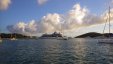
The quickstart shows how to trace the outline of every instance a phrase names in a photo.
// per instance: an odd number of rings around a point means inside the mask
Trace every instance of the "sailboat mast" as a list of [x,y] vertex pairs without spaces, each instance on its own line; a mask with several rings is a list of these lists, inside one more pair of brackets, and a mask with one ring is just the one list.
[[110,5],[109,7],[109,38],[110,36]]
[[107,21],[109,20],[107,18],[104,26],[103,33],[104,34],[105,29]]

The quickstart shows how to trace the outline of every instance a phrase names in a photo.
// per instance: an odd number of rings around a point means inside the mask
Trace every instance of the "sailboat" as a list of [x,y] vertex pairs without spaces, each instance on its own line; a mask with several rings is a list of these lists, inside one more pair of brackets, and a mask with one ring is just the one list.
[[[64,36],[60,37],[57,37],[57,40],[68,40],[68,37]],[[61,32],[63,36],[62,24],[61,27]]]
[[13,38],[12,34],[11,33],[11,39],[9,40],[17,40],[16,37],[15,33]]
[[[110,31],[110,6],[109,8],[109,19],[108,17],[109,23],[109,34],[107,35],[109,35],[106,39],[103,34],[103,36],[104,38],[98,40],[99,43],[106,43],[113,44],[113,38],[111,38]],[[105,25],[106,27],[107,19],[106,21]],[[104,28],[103,32],[104,34],[105,26]]]

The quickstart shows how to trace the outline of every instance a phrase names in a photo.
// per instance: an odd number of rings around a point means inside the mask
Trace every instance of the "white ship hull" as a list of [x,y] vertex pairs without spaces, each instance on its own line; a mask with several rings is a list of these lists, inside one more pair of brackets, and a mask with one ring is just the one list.
[[11,40],[18,40],[15,38],[11,38]]
[[0,39],[0,42],[2,42],[2,39]]

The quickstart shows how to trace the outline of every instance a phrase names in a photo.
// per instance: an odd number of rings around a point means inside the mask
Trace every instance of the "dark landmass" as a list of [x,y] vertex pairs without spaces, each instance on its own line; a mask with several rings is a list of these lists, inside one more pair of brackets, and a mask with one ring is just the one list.
[[88,37],[89,38],[102,37],[110,37],[108,36],[113,37],[113,33],[108,34],[110,33],[104,33],[104,34],[93,32],[89,32],[91,33],[85,33],[87,34],[80,35],[74,38],[84,38]]
[[9,33],[2,33],[0,34],[1,38],[32,38],[30,36],[22,35],[23,34],[11,33],[13,34]]
[[58,37],[62,37],[62,34],[55,32],[51,34],[44,34],[40,37],[38,38],[53,38]]
[[[113,37],[113,33],[108,34],[110,33],[104,33],[104,34],[93,32],[88,32],[90,33],[83,34],[76,37],[74,38],[92,38],[101,37],[99,38],[104,37],[110,37],[108,36]],[[33,38],[34,39],[38,37],[34,36],[29,36],[15,33],[11,34],[12,33],[0,33],[1,38],[14,38],[12,37],[17,38],[23,38],[21,39],[29,38]],[[63,37],[61,33],[59,33],[55,32],[51,34],[44,34],[40,37],[38,38],[50,38]]]

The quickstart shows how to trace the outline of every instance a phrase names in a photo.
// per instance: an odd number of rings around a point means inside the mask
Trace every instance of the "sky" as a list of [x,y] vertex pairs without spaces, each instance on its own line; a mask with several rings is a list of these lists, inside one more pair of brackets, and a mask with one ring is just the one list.
[[[0,32],[10,33],[8,32],[24,34],[29,35],[37,35],[37,36],[44,33],[51,33],[55,31],[60,32],[61,32],[65,35],[70,36],[75,36],[89,32],[98,32],[102,33],[102,32],[104,25],[106,16],[108,9],[109,4],[111,7],[111,12],[113,11],[112,6],[112,0],[0,0]],[[113,32],[112,28],[111,26],[111,32]],[[111,15],[111,21],[112,19],[112,13]],[[107,28],[106,31],[107,33]]]

